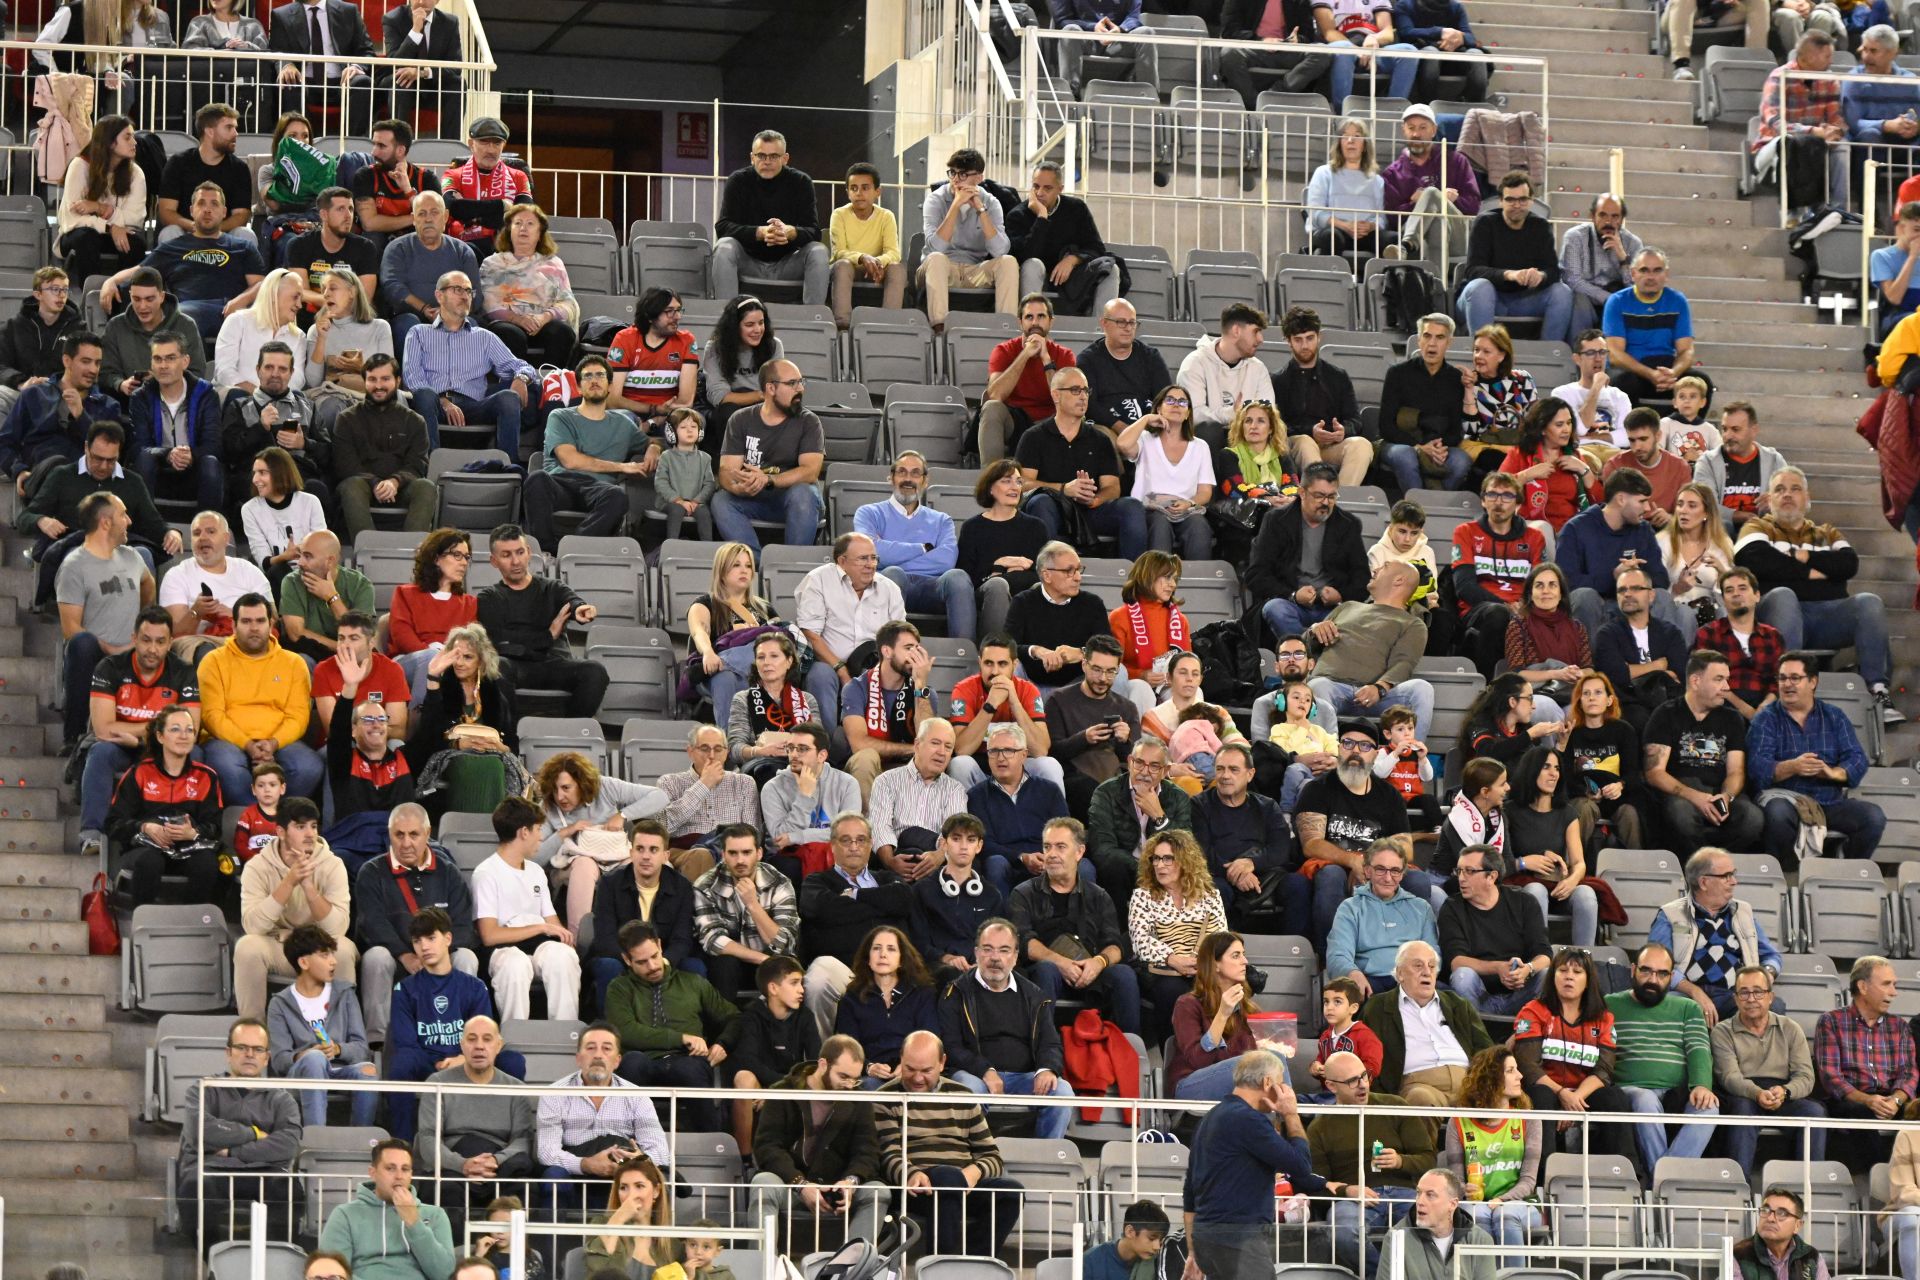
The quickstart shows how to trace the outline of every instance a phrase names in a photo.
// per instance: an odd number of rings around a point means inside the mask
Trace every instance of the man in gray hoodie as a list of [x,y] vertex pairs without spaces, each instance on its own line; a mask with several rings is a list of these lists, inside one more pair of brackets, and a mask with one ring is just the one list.
[[[188,1086],[178,1162],[178,1190],[183,1201],[201,1200],[209,1227],[221,1227],[229,1221],[228,1205],[261,1201],[274,1211],[287,1204],[293,1181],[270,1176],[288,1171],[300,1146],[303,1129],[295,1096],[291,1091],[233,1088],[204,1089],[200,1079]],[[258,1019],[242,1018],[231,1024],[226,1041],[227,1078],[262,1079],[269,1063],[269,1029]],[[203,1191],[199,1180],[203,1165],[208,1175]]]
[[331,1211],[319,1238],[319,1248],[348,1258],[353,1275],[363,1280],[451,1280],[456,1259],[449,1221],[443,1208],[421,1202],[412,1190],[413,1154],[408,1142],[388,1137],[372,1147],[369,1181],[359,1185],[352,1199]]
[[127,309],[108,320],[101,330],[103,353],[99,384],[125,401],[139,389],[137,381],[150,373],[150,340],[162,332],[178,336],[188,359],[188,371],[197,379],[207,375],[205,348],[196,322],[180,312],[176,301],[168,294],[164,278],[154,268],[137,268],[126,282]]

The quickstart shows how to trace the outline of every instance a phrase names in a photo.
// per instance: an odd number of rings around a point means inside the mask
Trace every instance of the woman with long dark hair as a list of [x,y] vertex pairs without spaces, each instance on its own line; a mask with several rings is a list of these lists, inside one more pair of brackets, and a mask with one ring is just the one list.
[[77,295],[90,277],[114,274],[142,262],[147,248],[141,233],[148,211],[148,195],[144,172],[135,160],[136,146],[134,127],[125,115],[109,115],[97,120],[83,152],[72,159],[67,167],[58,207],[58,238],[54,249],[62,258],[73,290]]
[[1019,509],[1023,487],[1017,462],[1009,457],[984,464],[975,485],[975,500],[983,510],[962,523],[958,532],[957,564],[977,585],[977,633],[982,637],[1004,632],[1013,596],[1039,583],[1034,560],[1048,539],[1045,524]]
[[716,440],[723,436],[728,418],[738,409],[760,403],[765,397],[758,378],[759,369],[770,360],[784,358],[784,348],[777,335],[765,304],[752,295],[740,295],[727,302],[700,357],[700,372],[710,412],[707,435]]
[[312,207],[318,190],[300,193],[308,198],[284,201],[272,193],[280,174],[277,161],[282,142],[290,136],[303,143],[313,144],[314,125],[309,117],[299,111],[287,111],[279,116],[273,129],[266,159],[257,172],[256,183],[261,208],[269,215],[298,212]]
[[1511,768],[1512,786],[1504,812],[1507,860],[1511,869],[1503,881],[1504,888],[1519,888],[1534,897],[1545,915],[1570,915],[1573,945],[1589,947],[1595,944],[1600,906],[1595,887],[1586,883],[1587,867],[1579,816],[1562,791],[1561,751],[1551,745],[1538,744],[1528,749]]
[[1495,675],[1467,710],[1461,739],[1463,747],[1470,755],[1491,757],[1510,767],[1534,742],[1559,732],[1561,725],[1554,721],[1535,723],[1533,686],[1524,674],[1510,671]]
[[1177,1099],[1221,1099],[1231,1092],[1233,1067],[1240,1055],[1256,1047],[1246,1016],[1255,1009],[1247,983],[1248,967],[1244,942],[1239,934],[1225,930],[1205,937],[1199,946],[1191,990],[1175,1001],[1171,1018],[1174,1048],[1166,1063],[1167,1085]]
[[1534,400],[1522,416],[1517,445],[1504,457],[1498,470],[1516,475],[1523,487],[1520,517],[1531,522],[1543,522],[1557,533],[1569,518],[1591,503],[1602,502],[1602,486],[1596,471],[1575,447],[1575,415],[1568,403],[1552,395]]
[[862,1088],[877,1088],[895,1076],[904,1039],[914,1030],[940,1031],[935,989],[922,957],[903,931],[888,924],[873,928],[861,942],[852,966],[852,977],[837,1009],[834,1032],[853,1036],[866,1048],[866,1064]]
[[192,709],[178,705],[169,707],[149,722],[143,757],[118,780],[106,824],[110,845],[126,851],[133,899],[137,904],[159,901],[163,874],[170,868],[186,875],[190,902],[220,902],[226,892],[230,874],[221,867],[222,853],[218,840],[223,799],[217,775],[211,767],[192,758],[199,730]]
[[[1556,1126],[1565,1146],[1577,1150],[1581,1144],[1566,1137],[1577,1122],[1573,1117],[1590,1111],[1631,1112],[1631,1102],[1614,1081],[1617,1049],[1613,1016],[1604,1002],[1598,971],[1587,949],[1565,948],[1555,953],[1549,967],[1547,988],[1517,1014],[1512,1045],[1528,1095],[1535,1108],[1569,1113]],[[1632,1129],[1626,1124],[1609,1124],[1595,1132],[1589,1123],[1584,1144],[1589,1152],[1627,1155],[1633,1151]]]
[[1562,719],[1557,701],[1545,696],[1539,686],[1552,684],[1562,699],[1570,697],[1572,683],[1583,669],[1592,665],[1590,639],[1584,626],[1569,613],[1567,581],[1564,571],[1554,562],[1542,562],[1529,572],[1520,600],[1520,614],[1509,624],[1505,645],[1505,659],[1510,669],[1528,677],[1535,685],[1535,720],[1550,721]]
[[252,462],[250,477],[255,496],[242,504],[242,525],[251,555],[277,590],[280,580],[290,573],[301,542],[310,534],[329,527],[318,497],[308,491],[293,456],[276,444],[261,451]]

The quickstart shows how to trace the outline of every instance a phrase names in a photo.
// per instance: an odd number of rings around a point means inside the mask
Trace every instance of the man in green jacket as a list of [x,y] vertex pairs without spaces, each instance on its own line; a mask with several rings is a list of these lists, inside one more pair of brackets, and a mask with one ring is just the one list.
[[1331,1053],[1323,1066],[1323,1079],[1339,1105],[1352,1111],[1323,1113],[1309,1126],[1306,1134],[1313,1171],[1330,1182],[1351,1183],[1362,1181],[1361,1163],[1366,1163],[1365,1184],[1378,1198],[1368,1198],[1363,1215],[1361,1202],[1342,1198],[1332,1203],[1332,1228],[1336,1262],[1358,1272],[1364,1236],[1366,1243],[1366,1275],[1373,1272],[1379,1257],[1371,1237],[1404,1216],[1419,1178],[1436,1165],[1433,1131],[1424,1119],[1405,1115],[1360,1115],[1365,1107],[1406,1107],[1410,1100],[1393,1093],[1374,1092],[1368,1072],[1356,1053]]
[[1784,1186],[1774,1184],[1764,1192],[1756,1221],[1756,1234],[1733,1245],[1733,1255],[1743,1280],[1827,1280],[1830,1271],[1819,1251],[1799,1235],[1804,1219],[1803,1203],[1798,1193]]
[[[1478,1013],[1470,1003],[1452,991],[1438,989],[1439,956],[1434,947],[1422,940],[1404,942],[1397,952],[1394,971],[1399,990],[1374,995],[1362,1006],[1361,1021],[1381,1039],[1383,1064],[1377,1082],[1382,1088],[1403,1094],[1413,1106],[1447,1107],[1453,1102],[1472,1056],[1493,1043]],[[1409,1050],[1408,1022],[1421,1022],[1425,1033],[1410,1039],[1415,1048]]]
[[1142,735],[1128,756],[1126,772],[1096,786],[1089,804],[1087,827],[1089,856],[1101,887],[1106,890],[1124,920],[1139,873],[1139,859],[1145,839],[1168,830],[1192,830],[1191,798],[1181,787],[1170,781],[1167,745],[1151,735]]
[[443,1208],[421,1203],[412,1189],[414,1153],[406,1141],[389,1137],[373,1145],[369,1181],[359,1185],[352,1199],[331,1211],[319,1239],[319,1249],[346,1257],[358,1280],[450,1280],[456,1258],[449,1221]]
[[[1604,1002],[1613,1016],[1617,1048],[1614,1083],[1626,1093],[1636,1113],[1657,1116],[1667,1114],[1716,1115],[1720,1105],[1713,1089],[1713,1068],[1710,1038],[1703,1011],[1696,1001],[1670,989],[1675,963],[1666,946],[1648,942],[1635,957],[1632,990],[1607,995]],[[1685,1124],[1669,1143],[1667,1125],[1663,1120],[1633,1126],[1643,1172],[1650,1176],[1661,1156],[1701,1157],[1716,1127],[1710,1123]]]
[[[739,1011],[704,978],[675,968],[667,961],[659,933],[651,922],[634,920],[622,926],[616,939],[628,970],[607,988],[605,1016],[618,1032],[624,1052],[617,1074],[636,1085],[705,1088],[715,1087],[714,1069],[727,1057],[721,1040],[731,1034]],[[719,1127],[716,1108],[711,1100],[682,1101],[682,1128],[710,1132]]]

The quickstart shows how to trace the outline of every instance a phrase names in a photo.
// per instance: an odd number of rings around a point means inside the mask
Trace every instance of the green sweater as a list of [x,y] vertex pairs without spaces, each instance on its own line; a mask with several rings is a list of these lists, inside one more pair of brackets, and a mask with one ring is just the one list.
[[624,1052],[643,1052],[655,1058],[681,1052],[683,1035],[696,1035],[714,1044],[732,1031],[739,1010],[703,978],[669,967],[659,987],[663,988],[659,1019],[654,1014],[654,987],[642,982],[629,971],[610,984],[606,999],[606,1017],[619,1034]]
[[1712,1055],[1709,1033],[1698,1003],[1683,995],[1669,994],[1657,1005],[1650,1008],[1637,1001],[1630,990],[1605,996],[1605,1004],[1613,1016],[1617,1052],[1613,1084],[1661,1091],[1677,1087],[1711,1088],[1713,1084]]
[[[1432,1131],[1427,1121],[1417,1117],[1368,1114],[1364,1131],[1368,1153],[1375,1141],[1401,1154],[1400,1168],[1367,1173],[1368,1186],[1414,1187],[1422,1175],[1435,1167],[1436,1155]],[[1361,1147],[1360,1108],[1347,1108],[1315,1117],[1306,1132],[1313,1171],[1328,1180],[1345,1183],[1360,1181]],[[1396,1094],[1373,1092],[1368,1102],[1381,1107],[1407,1107],[1406,1099]]]
[[376,1196],[371,1182],[360,1183],[352,1199],[331,1211],[320,1235],[318,1248],[348,1257],[355,1276],[377,1280],[450,1280],[456,1258],[449,1221],[443,1208],[424,1203],[419,1206],[417,1224],[407,1228],[394,1207]]

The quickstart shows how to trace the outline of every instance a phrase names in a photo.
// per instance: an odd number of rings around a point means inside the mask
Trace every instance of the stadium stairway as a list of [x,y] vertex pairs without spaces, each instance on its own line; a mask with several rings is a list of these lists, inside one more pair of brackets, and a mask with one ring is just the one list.
[[[11,530],[16,494],[0,485],[0,691],[0,1134],[0,1196],[5,1200],[6,1277],[40,1276],[56,1260],[82,1261],[94,1280],[139,1280],[163,1275],[154,1229],[164,1203],[164,1167],[176,1141],[138,1123],[143,1093],[143,1054],[153,1030],[118,1013],[119,966],[116,958],[90,956],[79,904],[97,865],[78,856],[78,817],[60,803],[62,731],[50,708],[58,625],[26,611],[33,583],[24,562],[25,540]],[[168,1266],[163,1274],[189,1274]]]
[[[1748,398],[1760,408],[1762,439],[1810,472],[1815,517],[1845,529],[1863,561],[1853,587],[1884,599],[1891,623],[1896,699],[1910,717],[1920,716],[1920,701],[1912,692],[1920,675],[1920,619],[1914,614],[1914,546],[1879,512],[1877,459],[1852,428],[1872,399],[1861,374],[1862,329],[1834,324],[1802,299],[1795,260],[1788,253],[1774,193],[1742,201],[1736,191],[1744,136],[1737,130],[1693,124],[1691,84],[1673,81],[1664,59],[1649,53],[1655,15],[1642,4],[1583,3],[1576,0],[1471,0],[1474,30],[1496,59],[1501,52],[1542,57],[1550,62],[1549,200],[1556,218],[1584,217],[1594,193],[1608,189],[1610,148],[1623,145],[1630,230],[1673,255],[1672,282],[1690,298],[1701,362],[1716,380],[1716,402]],[[1494,88],[1508,91],[1510,110],[1538,109],[1538,76],[1530,70],[1495,73]],[[1920,728],[1911,721],[1888,734],[1889,761],[1907,763],[1920,743]]]

